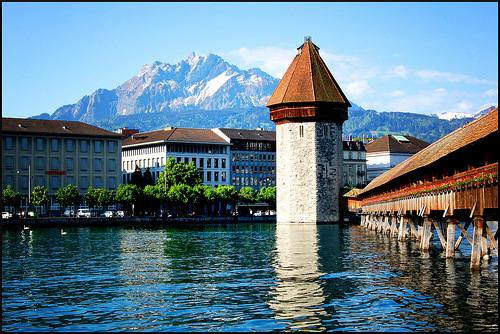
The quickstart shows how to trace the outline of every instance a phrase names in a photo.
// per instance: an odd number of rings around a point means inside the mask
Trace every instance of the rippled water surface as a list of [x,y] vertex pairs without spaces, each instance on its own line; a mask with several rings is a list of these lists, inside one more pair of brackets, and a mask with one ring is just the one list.
[[477,272],[469,271],[470,245],[462,245],[455,259],[446,260],[438,241],[434,240],[429,252],[421,253],[416,242],[399,243],[396,239],[365,230],[359,226],[341,227],[335,225],[297,226],[266,224],[211,224],[205,225],[143,227],[71,228],[62,236],[59,229],[45,228],[27,230],[4,229],[2,233],[2,331],[288,331],[292,330],[333,331],[498,331],[498,259],[493,257]]

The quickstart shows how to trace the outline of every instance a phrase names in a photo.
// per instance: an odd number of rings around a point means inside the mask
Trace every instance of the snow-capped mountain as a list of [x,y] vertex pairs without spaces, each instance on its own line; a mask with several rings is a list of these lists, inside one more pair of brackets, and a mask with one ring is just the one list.
[[233,108],[263,107],[280,81],[267,74],[259,69],[241,70],[237,67],[229,64],[217,55],[212,54],[202,56],[191,53],[188,58],[174,65],[157,61],[150,65],[144,65],[138,74],[113,90],[99,89],[90,96],[86,96],[73,105],[67,105],[57,109],[50,118],[55,119],[77,120],[89,123],[119,115],[127,115],[145,113],[179,112],[187,110],[199,109],[204,110],[217,110]]
[[444,112],[439,114],[435,114],[439,119],[450,120],[454,119],[471,118],[477,118],[484,115],[497,106],[495,105],[496,106],[491,106],[487,108],[478,111],[474,113],[451,112]]

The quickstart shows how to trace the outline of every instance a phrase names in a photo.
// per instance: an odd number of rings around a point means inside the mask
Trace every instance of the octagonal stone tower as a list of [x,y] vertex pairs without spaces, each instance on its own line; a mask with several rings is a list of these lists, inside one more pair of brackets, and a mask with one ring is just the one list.
[[324,223],[339,222],[339,195],[342,182],[342,168],[343,164],[342,147],[342,124],[348,117],[348,109],[351,105],[323,61],[319,54],[319,48],[307,37],[303,45],[297,48],[298,52],[270,98],[266,106],[270,108],[270,119],[276,123],[277,167],[277,223],[307,223],[311,224]]

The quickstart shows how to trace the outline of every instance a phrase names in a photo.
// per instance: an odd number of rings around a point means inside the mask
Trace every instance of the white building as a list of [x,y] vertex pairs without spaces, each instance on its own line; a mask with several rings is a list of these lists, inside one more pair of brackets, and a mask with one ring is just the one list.
[[397,165],[404,161],[430,144],[412,136],[388,135],[383,137],[370,142],[365,145],[366,150],[367,170],[368,181],[370,181]]
[[122,140],[122,183],[127,184],[137,165],[143,173],[148,167],[155,181],[163,170],[168,159],[172,157],[178,162],[193,163],[198,169],[204,184],[213,186],[230,185],[229,148],[231,144],[209,129],[197,129],[169,127],[162,130],[140,133],[135,133]]
[[367,173],[366,150],[362,141],[343,141],[343,178],[344,186],[354,187],[361,188],[365,186],[367,182]]

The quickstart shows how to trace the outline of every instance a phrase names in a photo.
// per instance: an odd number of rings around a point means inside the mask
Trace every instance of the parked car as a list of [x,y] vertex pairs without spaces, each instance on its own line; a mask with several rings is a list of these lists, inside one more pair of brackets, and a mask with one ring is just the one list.
[[119,217],[124,217],[125,215],[124,211],[120,210],[116,212],[116,216]]
[[12,217],[12,214],[8,212],[2,212],[2,219],[8,219]]
[[256,211],[253,215],[256,216],[264,216],[264,212],[261,210]]
[[65,210],[63,214],[64,217],[71,217],[75,216],[75,211],[73,210]]
[[105,213],[100,214],[101,217],[105,217],[109,218],[114,216],[114,215],[113,211],[108,211],[110,210],[103,212]]
[[276,214],[275,210],[267,210],[265,213],[266,216],[275,216]]
[[85,217],[87,218],[91,217],[91,213],[89,209],[78,209],[77,213],[77,217]]

